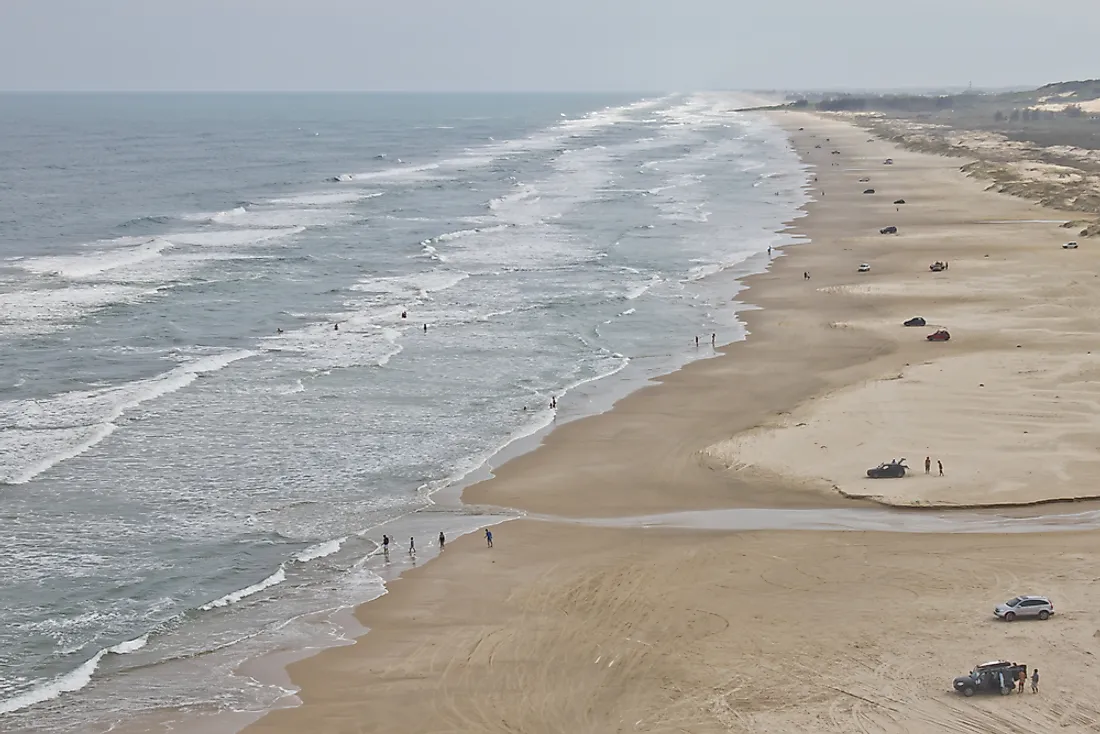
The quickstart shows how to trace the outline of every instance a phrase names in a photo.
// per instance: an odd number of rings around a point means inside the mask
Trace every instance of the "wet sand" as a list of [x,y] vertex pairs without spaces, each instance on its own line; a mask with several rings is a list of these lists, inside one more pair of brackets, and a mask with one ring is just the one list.
[[[404,575],[384,598],[361,607],[356,616],[372,631],[352,646],[331,649],[289,666],[304,705],[269,714],[247,730],[266,733],[315,732],[849,732],[1094,731],[1100,721],[1095,650],[1100,643],[1095,568],[1100,559],[1100,534],[1080,532],[999,535],[605,527],[528,519],[497,526],[491,551],[480,537],[462,537],[439,559]],[[791,113],[776,116],[817,171],[819,196],[796,226],[813,244],[793,247],[737,297],[764,308],[744,314],[752,336],[623,400],[609,413],[572,423],[550,434],[542,447],[499,468],[496,478],[466,489],[465,500],[567,517],[611,517],[736,507],[825,508],[872,506],[843,496],[863,493],[902,504],[1047,498],[1064,491],[1050,478],[1078,472],[1089,419],[1038,409],[1015,359],[1029,354],[1086,369],[1088,292],[1069,282],[1093,277],[1086,251],[1061,252],[1049,224],[989,225],[990,220],[1060,219],[1063,214],[983,190],[956,170],[960,161],[900,151],[842,122]],[[982,660],[1015,659],[1041,669],[1044,691],[1038,696],[963,699],[950,692],[950,680]],[[1047,441],[1078,440],[1058,455],[1057,471],[1029,479],[1021,472],[1045,455],[1036,444],[1032,462],[1013,458],[1007,485],[969,476],[966,471],[994,472],[996,453],[1024,451],[1006,414],[1021,416]],[[943,457],[950,474],[941,482],[920,475],[867,489],[859,483],[868,465],[923,449]],[[1051,594],[1058,614],[1047,622],[998,623],[991,607],[1018,592]],[[1001,396],[999,416],[957,375],[940,384],[927,363],[946,364],[947,375],[989,369]],[[897,328],[898,316],[919,309],[952,329],[952,342],[930,345],[921,330]],[[1080,410],[1088,401],[1086,377],[1042,376]],[[904,409],[905,420],[867,419],[859,390],[877,391],[882,413]],[[932,281],[926,263],[949,259],[951,275]],[[896,238],[877,234],[888,223],[900,227]],[[870,274],[855,273],[860,261],[873,264]],[[1033,316],[1021,327],[1020,305]]]

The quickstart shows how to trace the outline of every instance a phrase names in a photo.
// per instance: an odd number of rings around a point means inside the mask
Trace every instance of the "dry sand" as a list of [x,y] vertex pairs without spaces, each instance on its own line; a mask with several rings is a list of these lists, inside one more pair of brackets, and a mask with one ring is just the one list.
[[[444,556],[394,582],[388,595],[359,609],[358,616],[372,631],[352,646],[333,649],[289,666],[305,704],[270,714],[247,730],[264,734],[300,732],[702,732],[939,734],[943,732],[1086,732],[1100,730],[1099,651],[1099,534],[961,535],[792,531],[718,532],[598,528],[561,521],[522,520],[497,527],[494,550],[471,536],[450,544]],[[752,336],[719,358],[697,363],[622,401],[612,412],[559,428],[539,449],[503,466],[495,479],[468,488],[465,499],[566,516],[608,516],[715,507],[852,505],[832,485],[860,492],[866,467],[893,456],[944,456],[948,477],[886,480],[869,492],[894,502],[994,503],[1086,494],[1093,435],[1090,340],[1100,299],[1094,282],[1097,260],[1090,250],[1062,251],[1057,224],[988,224],[1000,220],[1061,219],[1066,215],[983,190],[957,170],[960,161],[901,151],[840,121],[790,113],[777,116],[817,171],[821,196],[797,228],[814,239],[751,280],[747,299],[765,308],[746,314]],[[950,692],[951,678],[998,656],[1040,667],[1044,685],[1040,695],[965,699]],[[993,604],[1019,592],[1049,593],[1059,613],[1048,622],[995,623]],[[953,330],[952,342],[932,345],[899,321],[918,313]],[[933,277],[926,264],[949,259],[950,271]],[[877,234],[888,223],[900,227],[898,237]],[[861,260],[873,264],[869,275],[854,272]]]

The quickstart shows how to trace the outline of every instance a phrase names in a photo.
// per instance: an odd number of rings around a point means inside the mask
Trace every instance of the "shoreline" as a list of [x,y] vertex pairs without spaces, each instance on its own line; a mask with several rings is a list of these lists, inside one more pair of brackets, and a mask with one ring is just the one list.
[[[836,337],[842,344],[824,364],[817,353],[807,364],[790,365],[800,354],[775,338],[790,329],[805,339],[809,327],[821,325],[816,313],[797,313],[783,302],[795,290],[792,275],[808,267],[835,280],[843,271],[827,262],[823,246],[815,251],[798,250],[771,263],[770,270],[746,278],[736,300],[751,302],[760,309],[740,313],[751,338],[720,348],[716,357],[694,361],[619,400],[611,410],[569,422],[546,435],[533,450],[507,461],[496,470],[487,462],[492,480],[471,483],[461,492],[467,508],[488,505],[573,517],[610,517],[625,514],[656,514],[663,511],[744,507],[855,507],[881,504],[872,500],[856,501],[793,481],[791,477],[739,476],[700,455],[714,441],[744,433],[840,387],[874,380],[905,362],[913,353],[874,333],[832,335],[829,330],[797,345],[806,354]],[[324,712],[351,705],[339,692],[321,692],[316,686],[350,672],[358,660],[374,671],[379,661],[391,667],[424,648],[398,620],[404,616],[419,620],[435,614],[425,602],[468,598],[458,588],[474,574],[490,573],[483,554],[473,553],[474,538],[461,538],[452,547],[461,551],[403,575],[390,594],[356,609],[355,618],[372,632],[348,648],[333,648],[289,666],[289,675],[298,685],[303,705],[267,715],[245,731],[282,732],[326,722],[322,729],[336,731],[345,714],[332,718]],[[697,396],[687,411],[696,426],[687,443],[697,449],[675,459],[673,468],[648,477],[652,465],[617,478],[619,485],[630,489],[595,498],[590,491],[606,477],[596,461],[620,470],[629,463],[605,455],[613,443],[632,448],[631,440],[652,443],[655,430],[642,425],[638,415],[647,413],[675,422],[677,408],[690,401],[692,392]],[[542,529],[523,519],[502,526],[509,538],[521,538],[525,551],[511,564],[509,581],[531,573],[551,548],[560,555],[560,540],[571,547],[566,555],[575,560],[579,551],[610,555],[616,545],[636,546],[636,531],[578,528],[548,521]],[[795,358],[768,372],[771,385],[737,416],[711,415],[697,394],[703,381],[753,376],[762,364],[776,367],[775,356]],[[691,547],[702,531],[646,529],[645,533],[677,548]],[[678,426],[659,432],[682,438],[675,448],[683,451],[683,429]],[[820,197],[806,206],[811,217],[825,206]],[[563,468],[545,454],[570,457],[570,464]],[[797,370],[825,369],[810,380]],[[560,487],[568,475],[581,486]],[[849,306],[848,313],[856,316],[867,309]],[[668,497],[667,486],[683,491]],[[750,356],[734,365],[735,358],[747,352]],[[820,531],[797,531],[805,535],[820,535]],[[800,230],[794,222],[782,231]],[[407,654],[394,656],[395,646]],[[765,531],[777,537],[786,531]],[[453,623],[469,629],[470,622]]]

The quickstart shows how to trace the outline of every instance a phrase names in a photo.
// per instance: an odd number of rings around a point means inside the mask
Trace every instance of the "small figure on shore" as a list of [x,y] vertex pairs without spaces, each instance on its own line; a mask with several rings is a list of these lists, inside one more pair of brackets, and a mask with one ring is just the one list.
[[942,477],[944,474],[942,461],[937,460],[938,470],[938,475]]
[[423,327],[424,333],[427,333],[428,331],[428,325],[425,323]]
[[1031,686],[1033,694],[1037,694],[1039,686],[1039,672],[1037,668],[1033,672],[1031,680]]
[[695,339],[695,346],[698,347],[699,345],[699,338],[696,334]]
[[384,555],[388,558],[389,551],[390,539],[388,535],[384,534],[383,536],[382,543],[383,551]]
[[334,331],[338,331],[339,329],[339,325],[340,324],[336,323],[334,325]]
[[810,274],[807,272],[809,271],[804,271],[804,280],[809,280],[810,278]]
[[768,250],[768,252],[769,258],[772,254],[773,248],[769,245]]
[[930,473],[930,469],[931,463],[930,457],[926,457],[924,464],[925,468],[925,473],[928,474]]
[[444,533],[441,531],[438,538],[440,550],[441,552],[445,550],[445,543],[446,541]]
[[711,341],[712,347],[716,347],[716,333],[712,333],[712,336]]
[[284,331],[280,328],[277,328],[277,332],[278,334],[282,334],[283,332]]
[[485,528],[485,536],[488,548],[493,548],[493,535],[491,529]]
[[556,409],[557,405],[556,397],[552,395],[550,403],[550,408],[552,409]]
[[415,555],[415,542],[414,537],[410,537],[409,551],[408,551],[410,555]]
[[1018,678],[1018,694],[1021,695],[1024,693],[1025,682],[1027,678],[1025,670],[1020,670]]

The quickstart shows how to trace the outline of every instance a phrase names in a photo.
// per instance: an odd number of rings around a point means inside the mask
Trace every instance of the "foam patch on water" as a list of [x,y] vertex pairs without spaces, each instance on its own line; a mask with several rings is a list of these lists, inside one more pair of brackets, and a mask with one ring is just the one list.
[[199,607],[203,611],[209,611],[213,609],[225,607],[239,602],[247,598],[286,581],[285,568],[279,567],[273,574],[254,584],[227,594]]
[[340,330],[335,330],[331,324],[316,324],[305,328],[267,337],[263,340],[265,348],[270,354],[296,359],[302,368],[318,370],[359,367],[384,367],[391,359],[402,351],[402,347],[397,343],[401,333],[398,329],[378,326],[359,317],[342,320]]
[[162,239],[155,238],[134,246],[123,246],[80,255],[26,258],[18,262],[18,268],[40,275],[51,275],[74,280],[87,280],[116,269],[129,267],[159,258],[165,250],[173,247],[172,243]]
[[23,289],[0,293],[0,336],[23,336],[47,333],[68,327],[90,313],[118,304],[135,302],[158,291],[142,287],[123,285],[90,285],[47,289]]
[[23,484],[61,462],[78,456],[110,436],[117,428],[116,421],[133,408],[188,386],[201,375],[218,371],[237,361],[253,356],[254,352],[242,350],[201,358],[181,365],[155,378],[136,381],[119,386],[87,391],[73,391],[38,400],[0,401],[0,480],[0,484]]
[[258,245],[299,234],[305,230],[304,225],[281,228],[247,229],[216,231],[188,232],[181,232],[164,236],[165,239],[174,244],[207,247],[224,247]]
[[7,714],[57,698],[62,695],[82,689],[90,683],[102,659],[109,654],[122,655],[131,653],[144,647],[148,637],[144,636],[120,643],[112,647],[99,650],[88,660],[75,669],[51,680],[37,681],[33,687],[23,693],[12,698],[0,701],[0,715]]
[[342,204],[350,204],[363,200],[382,196],[384,192],[354,191],[337,191],[335,192],[319,192],[272,199],[270,204],[307,207],[316,206],[324,207]]

